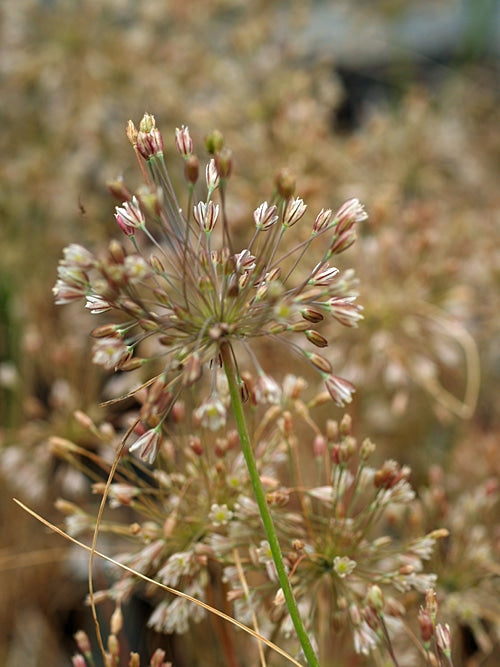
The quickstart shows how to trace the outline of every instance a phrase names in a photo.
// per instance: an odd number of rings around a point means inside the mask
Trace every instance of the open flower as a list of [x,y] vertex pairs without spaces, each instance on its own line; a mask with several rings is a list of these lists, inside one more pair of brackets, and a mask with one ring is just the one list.
[[194,411],[194,418],[197,419],[203,427],[210,429],[208,430],[216,431],[224,426],[226,422],[226,409],[221,399],[218,395],[212,395]]

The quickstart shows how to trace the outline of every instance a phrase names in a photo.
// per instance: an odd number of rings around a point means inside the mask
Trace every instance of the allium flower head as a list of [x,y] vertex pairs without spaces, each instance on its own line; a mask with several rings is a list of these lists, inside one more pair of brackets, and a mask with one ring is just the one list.
[[[235,248],[230,222],[224,207],[224,192],[231,169],[231,155],[220,141],[213,144],[213,155],[206,169],[207,195],[199,199],[189,197],[186,209],[181,207],[170,181],[163,155],[163,140],[152,115],[145,114],[137,131],[131,122],[127,133],[141,161],[146,161],[146,187],[116,208],[115,220],[132,242],[134,252],[130,253],[117,242],[111,243],[107,257],[98,259],[80,246],[69,246],[59,268],[59,279],[54,290],[57,303],[67,303],[84,296],[91,313],[112,311],[127,322],[108,337],[99,339],[94,346],[94,361],[110,369],[132,370],[152,359],[161,359],[163,367],[157,382],[151,382],[141,417],[145,429],[154,428],[166,417],[181,389],[197,381],[207,364],[215,376],[222,347],[226,346],[237,361],[243,349],[254,365],[260,378],[254,393],[258,400],[275,403],[280,400],[274,381],[266,376],[250,346],[253,340],[267,336],[285,342],[320,373],[332,398],[340,405],[350,402],[354,386],[333,374],[329,360],[307,349],[308,345],[327,349],[329,340],[316,328],[330,316],[345,326],[355,326],[361,317],[351,272],[341,273],[331,262],[333,256],[350,245],[355,239],[354,225],[367,216],[357,200],[346,202],[335,215],[330,209],[321,211],[313,223],[304,222],[307,206],[302,199],[279,189],[272,202],[262,202],[254,211],[245,248]],[[187,127],[181,127],[175,134],[176,148],[185,160],[197,160]],[[223,410],[213,402],[199,408],[200,418],[215,429],[223,421]],[[310,225],[309,237],[294,247],[282,240],[294,232],[289,229],[299,223]],[[156,448],[136,447],[150,461]],[[220,191],[220,200],[217,204],[211,196]],[[316,252],[316,262],[309,260]]]

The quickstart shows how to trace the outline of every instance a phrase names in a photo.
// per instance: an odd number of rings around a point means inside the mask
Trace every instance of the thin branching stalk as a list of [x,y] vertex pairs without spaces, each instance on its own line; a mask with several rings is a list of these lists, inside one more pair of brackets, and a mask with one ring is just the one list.
[[381,625],[386,644],[387,649],[395,667],[400,667],[396,657],[389,634],[386,624],[382,615],[380,615],[379,618]]

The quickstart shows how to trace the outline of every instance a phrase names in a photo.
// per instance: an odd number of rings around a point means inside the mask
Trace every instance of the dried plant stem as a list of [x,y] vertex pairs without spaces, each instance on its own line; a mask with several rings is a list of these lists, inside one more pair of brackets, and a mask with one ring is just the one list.
[[241,396],[237,370],[231,348],[228,343],[223,343],[220,348],[221,355],[225,373],[227,377],[230,398],[240,440],[241,447],[246,463],[256,500],[262,520],[277,574],[296,633],[309,667],[319,667],[319,663],[300,615],[286,571],[279,543],[260,478],[245,418]]
[[[192,603],[219,617],[255,638],[280,655],[297,667],[302,667],[295,659],[278,646],[274,644],[269,640],[230,616],[206,603],[183,592],[163,584],[124,564],[117,561],[96,549],[92,552],[97,556],[154,587],[158,588]],[[13,497],[13,501],[27,513],[32,516],[55,533],[84,550],[91,552],[91,547],[72,537],[25,505],[17,499]]]
[[130,427],[122,441],[120,446],[117,451],[111,467],[108,476],[99,508],[92,540],[90,551],[88,567],[88,578],[89,602],[94,623],[97,641],[103,658],[105,667],[109,667],[110,663],[103,641],[96,609],[93,584],[93,571],[94,557],[96,553],[98,535],[102,517],[109,493],[109,490],[123,450],[127,439],[137,423],[137,420]]

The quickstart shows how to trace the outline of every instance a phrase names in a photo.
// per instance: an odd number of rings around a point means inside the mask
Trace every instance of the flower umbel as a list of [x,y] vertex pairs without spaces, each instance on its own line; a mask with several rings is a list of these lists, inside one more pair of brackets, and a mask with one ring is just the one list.
[[[305,215],[307,207],[301,197],[275,195],[273,202],[262,202],[253,213],[253,234],[246,248],[235,252],[222,196],[219,204],[211,196],[228,181],[227,159],[216,150],[207,167],[207,196],[197,201],[190,200],[184,213],[172,188],[163,155],[163,140],[152,115],[145,115],[138,130],[129,122],[128,135],[141,160],[146,161],[146,188],[116,208],[116,222],[132,242],[135,252],[129,253],[118,242],[111,242],[107,256],[99,260],[81,246],[69,246],[59,267],[59,279],[54,290],[57,303],[66,303],[84,296],[92,313],[112,311],[126,321],[109,336],[96,339],[93,361],[109,369],[131,370],[151,360],[161,359],[162,369],[157,381],[150,384],[142,418],[145,431],[163,421],[181,389],[198,380],[207,364],[215,376],[222,344],[228,344],[236,360],[238,346],[247,351],[260,376],[255,395],[267,401],[276,401],[273,380],[265,375],[249,346],[252,340],[266,336],[284,340],[321,374],[332,397],[340,406],[350,401],[354,386],[332,374],[329,362],[318,354],[305,351],[293,338],[302,335],[312,346],[326,348],[329,341],[313,327],[330,315],[346,326],[355,326],[361,317],[351,273],[342,274],[328,263],[333,256],[355,241],[354,225],[366,217],[363,208],[355,198],[342,205],[336,215],[329,210],[318,213],[307,239],[290,250],[289,244],[282,250],[282,240]],[[175,132],[176,149],[185,158],[193,159],[193,144],[186,126]],[[213,402],[200,408],[200,417],[214,428],[223,422],[223,409]],[[307,270],[303,267],[317,238],[321,236],[319,261]],[[151,462],[157,446],[132,446]],[[153,253],[145,260],[147,244]],[[221,180],[220,165],[225,165]],[[217,232],[220,217],[223,227]]]

